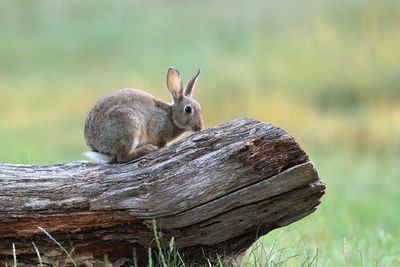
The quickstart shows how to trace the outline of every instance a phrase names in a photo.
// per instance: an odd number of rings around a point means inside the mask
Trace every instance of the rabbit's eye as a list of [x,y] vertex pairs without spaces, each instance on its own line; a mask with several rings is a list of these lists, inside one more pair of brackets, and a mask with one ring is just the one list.
[[185,106],[184,110],[185,110],[186,113],[190,114],[192,112],[192,108],[189,106]]

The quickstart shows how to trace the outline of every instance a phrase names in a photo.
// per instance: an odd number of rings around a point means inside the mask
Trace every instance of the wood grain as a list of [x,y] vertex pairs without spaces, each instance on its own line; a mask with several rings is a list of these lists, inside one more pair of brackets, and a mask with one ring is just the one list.
[[194,134],[169,146],[150,153],[141,158],[127,164],[107,164],[82,161],[51,165],[32,165],[0,164],[0,258],[2,262],[12,259],[12,243],[16,244],[18,263],[30,265],[38,261],[31,242],[35,242],[47,263],[65,258],[61,250],[39,230],[39,226],[45,229],[67,248],[75,248],[74,256],[77,262],[89,264],[102,259],[106,253],[112,262],[124,258],[131,258],[134,247],[139,258],[147,259],[146,251],[153,236],[151,228],[152,220],[156,219],[159,230],[167,243],[173,236],[179,248],[190,252],[193,257],[200,257],[203,252],[211,257],[217,253],[234,254],[247,248],[260,235],[298,220],[311,213],[317,208],[326,186],[319,178],[317,171],[307,155],[287,132],[277,127],[248,118],[242,118]]

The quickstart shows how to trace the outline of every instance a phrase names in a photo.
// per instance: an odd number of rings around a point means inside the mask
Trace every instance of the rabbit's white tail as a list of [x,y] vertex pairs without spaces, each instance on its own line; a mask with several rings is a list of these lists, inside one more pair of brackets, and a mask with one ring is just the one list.
[[92,151],[88,151],[82,154],[89,158],[95,161],[104,162],[110,162],[112,159],[112,157],[98,152]]

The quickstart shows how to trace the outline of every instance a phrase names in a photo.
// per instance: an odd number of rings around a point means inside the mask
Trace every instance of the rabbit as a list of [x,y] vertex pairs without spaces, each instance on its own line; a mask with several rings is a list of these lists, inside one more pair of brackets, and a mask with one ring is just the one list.
[[172,95],[173,103],[168,103],[146,92],[140,90],[127,88],[118,90],[103,97],[93,106],[88,115],[85,123],[84,134],[86,142],[91,150],[83,154],[93,160],[111,163],[125,163],[142,156],[147,153],[165,146],[180,136],[186,131],[196,132],[204,129],[202,110],[200,105],[192,96],[193,92],[200,70],[196,72],[183,88],[180,72],[174,68],[169,68],[166,76],[167,87]]

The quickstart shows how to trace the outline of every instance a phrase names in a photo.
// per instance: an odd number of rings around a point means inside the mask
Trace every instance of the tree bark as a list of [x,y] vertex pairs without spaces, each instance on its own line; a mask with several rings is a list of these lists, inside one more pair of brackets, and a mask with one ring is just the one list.
[[173,237],[178,248],[189,253],[193,258],[212,257],[216,254],[233,255],[246,249],[260,236],[305,217],[317,208],[326,185],[319,179],[316,169],[292,136],[282,129],[252,119],[242,118],[194,134],[167,147],[156,150],[132,162],[124,164],[109,164],[83,161],[49,165],[30,165],[0,164],[0,262],[12,260],[14,243],[19,264],[33,264],[39,261],[31,241],[36,244],[44,263],[65,259],[66,254],[37,227],[42,227],[68,250],[74,249],[73,257],[76,263],[91,263],[95,260],[103,260],[106,253],[111,262],[131,257],[134,249],[139,260],[147,259],[147,249],[153,239],[152,220],[156,220],[159,232],[166,243]]

